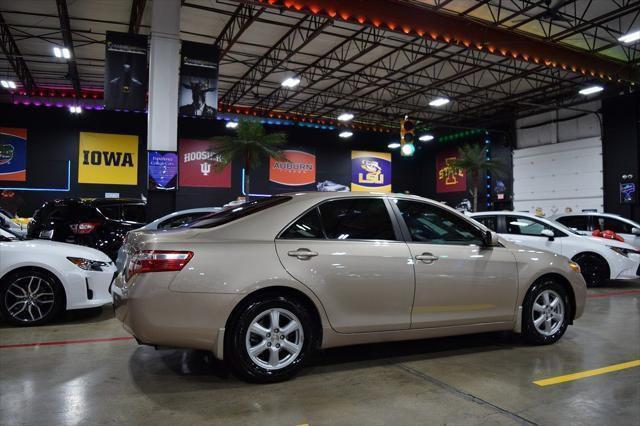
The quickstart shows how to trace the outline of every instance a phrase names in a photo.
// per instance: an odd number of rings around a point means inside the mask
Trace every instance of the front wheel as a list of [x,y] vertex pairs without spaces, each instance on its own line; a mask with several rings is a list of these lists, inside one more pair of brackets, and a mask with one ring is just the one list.
[[532,344],[539,345],[543,345],[555,343],[562,337],[566,330],[571,317],[571,305],[568,298],[567,292],[564,287],[553,279],[545,279],[533,285],[527,294],[523,306],[522,320],[523,328],[522,333],[526,341]]
[[305,306],[296,300],[278,296],[268,296],[263,299],[250,302],[237,316],[231,327],[229,337],[226,344],[225,358],[240,377],[249,381],[262,383],[282,381],[293,377],[302,367],[311,350],[314,337],[311,318]]
[[19,326],[31,326],[44,324],[50,322],[60,311],[63,307],[64,302],[61,288],[56,278],[49,274],[38,270],[22,270],[13,273],[6,277],[0,287],[0,311],[5,319],[11,324]]
[[588,287],[598,287],[603,285],[610,277],[610,270],[607,261],[602,257],[598,255],[590,253],[581,253],[573,257],[573,260],[580,266],[582,275]]

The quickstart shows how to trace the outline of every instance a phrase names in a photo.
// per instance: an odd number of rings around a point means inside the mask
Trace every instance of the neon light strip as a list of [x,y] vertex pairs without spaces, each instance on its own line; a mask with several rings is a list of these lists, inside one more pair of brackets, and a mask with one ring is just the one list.
[[0,187],[0,190],[24,191],[37,191],[58,192],[70,192],[70,184],[71,176],[70,178],[71,170],[71,163],[70,159],[67,163],[67,181],[66,188],[41,188],[7,187]]
[[241,175],[241,189],[242,193],[244,196],[255,197],[269,197],[272,195],[270,194],[246,194],[244,189],[245,187],[245,170],[243,167],[241,170],[242,174]]

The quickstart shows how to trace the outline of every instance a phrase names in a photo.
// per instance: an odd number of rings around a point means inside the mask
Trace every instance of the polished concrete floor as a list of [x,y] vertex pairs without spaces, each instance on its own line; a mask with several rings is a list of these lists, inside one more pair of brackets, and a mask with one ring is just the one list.
[[[71,313],[54,325],[19,330],[0,323],[0,425],[114,424],[149,424],[158,425],[197,424],[242,425],[451,425],[532,424],[559,425],[640,425],[640,366],[540,388],[533,381],[640,359],[640,283],[619,282],[591,292],[584,317],[571,327],[559,344],[545,347],[526,346],[514,334],[498,333],[337,349],[321,352],[296,380],[285,383],[258,386],[241,383],[207,353],[185,350],[158,350],[139,346],[129,338],[112,316],[109,308]],[[55,342],[51,345],[29,346],[29,343]]]

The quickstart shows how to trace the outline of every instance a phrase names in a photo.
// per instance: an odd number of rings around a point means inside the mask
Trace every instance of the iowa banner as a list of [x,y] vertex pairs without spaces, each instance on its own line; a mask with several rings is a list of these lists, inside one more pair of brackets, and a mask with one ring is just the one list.
[[269,167],[269,181],[279,185],[288,186],[302,187],[311,185],[311,190],[316,181],[316,158],[315,154],[301,149],[291,149],[289,150],[284,150],[283,154],[286,160],[277,160],[271,157]]
[[182,43],[180,77],[179,100],[179,115],[196,116],[206,118],[214,118],[216,115],[218,99],[218,73],[219,51],[215,45],[183,41]]
[[0,181],[26,181],[26,153],[27,129],[9,128],[0,128]]
[[79,183],[130,185],[137,185],[138,179],[138,136],[113,134],[80,132],[78,180]]
[[104,91],[105,108],[109,110],[121,109],[132,110],[144,110],[146,105],[147,81],[147,37],[143,35],[107,31],[106,38],[106,53]]
[[179,187],[186,187],[231,188],[231,172],[232,166],[230,164],[220,171],[216,170],[216,164],[219,158],[215,151],[215,143],[205,140],[180,139],[179,144]]
[[461,192],[466,190],[466,177],[463,170],[452,166],[451,163],[458,158],[458,152],[454,149],[447,149],[439,152],[436,156],[436,193]]
[[352,172],[351,191],[368,191],[391,192],[391,154],[387,153],[364,151],[352,151]]

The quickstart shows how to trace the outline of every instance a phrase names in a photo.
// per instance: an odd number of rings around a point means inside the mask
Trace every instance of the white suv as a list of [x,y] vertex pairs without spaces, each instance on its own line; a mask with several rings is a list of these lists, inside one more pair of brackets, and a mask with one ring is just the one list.
[[583,235],[557,222],[527,213],[517,212],[502,211],[492,212],[471,213],[470,217],[495,231],[501,236],[514,243],[534,248],[547,250],[568,257],[580,265],[584,279],[589,286],[599,286],[609,279],[632,279],[639,278],[640,272],[640,251],[628,244],[613,240]]
[[633,245],[636,249],[640,249],[640,224],[631,220],[618,215],[605,213],[587,213],[561,214],[553,216],[550,218],[585,235],[590,235],[593,230],[611,230],[623,238],[625,242]]

